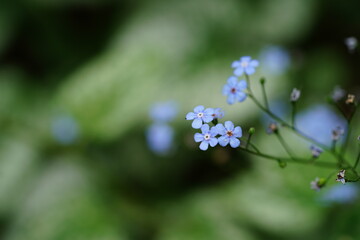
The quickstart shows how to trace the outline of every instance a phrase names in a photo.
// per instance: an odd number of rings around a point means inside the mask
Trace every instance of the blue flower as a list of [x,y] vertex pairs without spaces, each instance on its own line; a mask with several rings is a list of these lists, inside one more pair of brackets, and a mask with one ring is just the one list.
[[227,96],[227,100],[228,104],[234,104],[236,101],[241,102],[245,100],[247,96],[245,92],[243,91],[247,88],[247,84],[245,80],[238,81],[236,77],[233,76],[228,78],[227,83],[223,88],[223,95]]
[[262,70],[266,73],[272,74],[275,75],[279,75],[285,72],[289,67],[291,63],[290,55],[289,55],[288,51],[280,46],[267,46],[261,51],[260,56],[260,60],[262,64]]
[[241,127],[238,126],[234,128],[234,124],[230,121],[227,121],[223,124],[217,124],[216,127],[218,131],[218,134],[223,135],[217,139],[220,145],[224,147],[225,146],[230,143],[230,146],[234,148],[236,148],[240,146],[240,141],[238,138],[242,137],[242,131]]
[[194,112],[189,112],[186,116],[186,120],[194,120],[192,123],[192,127],[195,129],[200,129],[203,124],[204,123],[208,123],[210,122],[214,119],[213,115],[214,113],[214,109],[210,108],[205,109],[204,106],[200,105],[194,108]]
[[225,114],[224,115],[224,111],[220,108],[215,108],[213,109],[214,111],[215,112],[211,115],[215,118],[213,119],[219,119],[223,118]]
[[340,204],[348,204],[356,201],[359,197],[359,189],[357,185],[355,184],[348,184],[346,185],[334,185],[327,191],[322,194],[319,199],[321,203],[327,206],[327,205]]
[[152,120],[156,122],[159,122],[164,123],[172,121],[176,116],[177,112],[177,106],[176,102],[172,101],[167,101],[169,102],[160,102],[153,104],[150,108],[149,114]]
[[255,73],[255,69],[259,64],[260,63],[256,60],[251,60],[251,57],[249,56],[243,56],[245,57],[241,57],[240,60],[236,61],[233,62],[231,66],[235,69],[233,73],[237,76],[241,76],[244,72],[246,73],[244,74],[251,75]]
[[146,136],[147,134],[147,142],[150,149],[154,152],[159,155],[166,155],[170,150],[173,144],[173,137],[174,133],[173,128],[165,124],[161,124],[157,123],[150,126],[147,131]]
[[75,119],[70,116],[60,116],[53,120],[52,125],[52,132],[53,136],[57,142],[58,141],[61,144],[66,145],[74,143],[79,136],[79,128],[78,124]]
[[217,146],[218,140],[216,137],[217,133],[218,135],[217,129],[216,127],[212,127],[211,130],[208,124],[204,124],[201,128],[202,133],[195,133],[194,138],[195,142],[201,142],[199,148],[204,151],[208,149],[209,143],[211,147]]

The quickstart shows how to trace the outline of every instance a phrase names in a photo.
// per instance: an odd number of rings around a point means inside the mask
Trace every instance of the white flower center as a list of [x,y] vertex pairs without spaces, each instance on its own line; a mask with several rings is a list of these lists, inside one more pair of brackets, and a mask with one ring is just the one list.
[[211,138],[210,133],[209,135],[208,133],[204,135],[204,139],[207,140],[209,140]]
[[241,66],[244,68],[248,67],[249,63],[250,62],[244,61],[242,63],[241,61]]
[[200,112],[197,114],[198,118],[201,118],[205,115],[201,112]]

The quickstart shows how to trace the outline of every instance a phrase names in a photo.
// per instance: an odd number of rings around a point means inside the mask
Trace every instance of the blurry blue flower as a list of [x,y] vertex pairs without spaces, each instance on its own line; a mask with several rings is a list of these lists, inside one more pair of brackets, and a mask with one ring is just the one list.
[[172,101],[167,101],[169,102],[161,102],[153,104],[150,108],[149,114],[152,120],[156,122],[160,122],[164,123],[172,121],[175,117],[178,111],[178,107],[176,103]]
[[287,70],[290,64],[290,57],[288,53],[284,48],[277,46],[267,46],[261,51],[260,56],[260,60],[262,64],[262,68],[265,73],[267,73],[277,75],[283,74],[282,73]]
[[214,110],[213,108],[214,112],[212,116],[215,118],[213,119],[220,119],[224,117],[224,111],[220,108],[214,108]]
[[331,96],[333,100],[334,101],[336,102],[340,100],[345,96],[346,92],[346,91],[338,86],[336,86],[333,91],[332,94],[332,96]]
[[343,184],[345,184],[345,171],[347,170],[342,170],[337,174],[337,178],[336,181],[341,182]]
[[320,196],[320,202],[326,205],[335,204],[343,204],[350,203],[354,201],[358,198],[359,190],[357,184],[349,184],[345,185],[334,185]]
[[192,127],[196,129],[197,129],[201,128],[202,124],[211,122],[214,118],[212,115],[214,114],[214,109],[210,108],[205,109],[204,106],[200,105],[194,108],[194,112],[189,112],[186,116],[186,120],[194,120],[192,123]]
[[238,126],[234,128],[234,124],[230,121],[227,121],[223,124],[217,124],[216,127],[218,131],[218,134],[222,135],[222,136],[218,138],[219,143],[221,146],[225,146],[230,143],[230,146],[234,148],[239,147],[240,145],[240,141],[238,138],[242,137],[242,131],[241,127]]
[[296,119],[298,129],[308,136],[310,136],[315,140],[323,144],[330,146],[332,141],[332,131],[339,126],[343,129],[345,129],[346,121],[335,113],[328,107],[324,105],[315,105],[309,109],[299,113]]
[[217,131],[216,127],[212,127],[211,130],[208,124],[204,124],[201,128],[202,133],[195,133],[194,138],[195,142],[201,142],[199,148],[204,151],[208,149],[209,143],[211,147],[217,146],[218,140],[215,136],[218,134]]
[[60,143],[65,145],[73,143],[78,137],[79,133],[78,125],[74,118],[73,118],[69,116],[60,116],[53,120],[52,125],[52,132],[54,139]]
[[244,90],[246,90],[247,86],[247,84],[245,80],[238,81],[236,77],[233,76],[228,78],[227,83],[223,88],[223,95],[227,96],[227,100],[228,104],[234,104],[236,101],[241,102],[245,100],[247,96]]
[[345,42],[345,44],[347,47],[350,53],[353,53],[356,48],[358,44],[358,40],[354,37],[350,37],[346,38],[344,42]]
[[174,133],[173,128],[172,128],[166,124],[159,123],[155,123],[149,127],[146,133],[147,137],[147,142],[150,149],[157,154],[162,155],[163,155],[167,154],[170,150],[173,144],[173,137]]
[[241,76],[245,71],[245,74],[250,75],[254,74],[255,72],[255,68],[258,67],[259,63],[257,60],[251,60],[251,57],[249,56],[243,56],[245,57],[241,57],[240,60],[236,61],[233,62],[231,66],[233,69],[234,67],[234,75],[239,76]]
[[310,149],[312,153],[313,158],[318,158],[323,151],[322,149],[314,145],[312,145],[311,144]]

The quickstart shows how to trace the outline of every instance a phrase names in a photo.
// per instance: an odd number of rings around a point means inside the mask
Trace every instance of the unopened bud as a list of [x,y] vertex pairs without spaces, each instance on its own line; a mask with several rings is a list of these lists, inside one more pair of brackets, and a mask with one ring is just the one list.
[[260,80],[261,85],[262,84],[265,84],[266,80],[263,76]]
[[291,95],[290,96],[290,100],[291,102],[295,102],[298,101],[299,97],[300,99],[301,91],[296,88],[295,87],[292,91]]
[[251,135],[255,133],[255,128],[251,127],[249,130],[249,134]]
[[287,163],[283,161],[279,160],[278,163],[280,168],[285,168],[287,165]]
[[270,134],[279,132],[278,131],[278,127],[276,123],[270,123],[267,129],[267,133]]

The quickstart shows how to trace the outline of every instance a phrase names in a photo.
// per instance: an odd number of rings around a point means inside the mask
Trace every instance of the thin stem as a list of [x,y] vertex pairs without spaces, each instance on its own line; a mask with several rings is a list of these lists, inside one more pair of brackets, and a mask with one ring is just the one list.
[[357,169],[356,168],[360,160],[360,149],[355,163],[353,169]]
[[350,138],[352,128],[351,123],[354,116],[356,112],[357,108],[357,106],[359,105],[355,104],[355,107],[352,113],[347,120],[347,123],[348,127],[346,136],[345,141],[341,149],[340,154],[343,155],[345,154]]
[[296,101],[292,101],[291,104],[292,104],[292,108],[291,121],[291,125],[293,129],[295,128],[295,124],[296,108]]
[[245,148],[247,149],[249,145],[251,140],[252,134],[249,134],[247,142]]
[[261,85],[263,97],[265,104],[265,106],[268,110],[269,108],[269,107],[266,91],[265,86],[265,82],[261,82]]
[[277,137],[279,141],[287,153],[290,157],[290,158],[295,160],[294,158],[294,154],[293,156],[292,152],[289,147],[286,143],[283,138],[279,132],[276,132],[275,134]]

